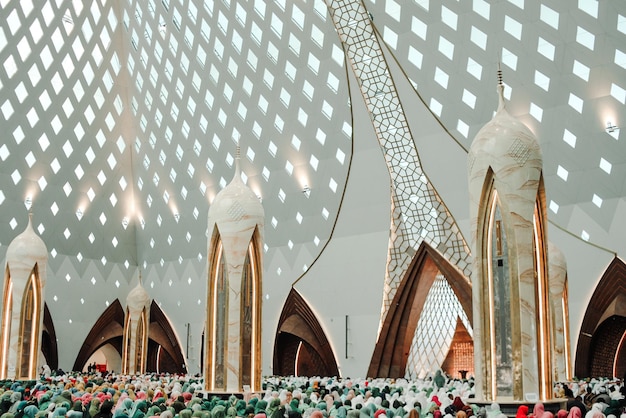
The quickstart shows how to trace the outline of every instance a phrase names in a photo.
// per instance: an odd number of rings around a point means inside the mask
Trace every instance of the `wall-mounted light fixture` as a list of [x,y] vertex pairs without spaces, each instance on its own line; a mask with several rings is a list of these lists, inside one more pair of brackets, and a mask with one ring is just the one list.
[[308,198],[310,197],[311,191],[310,187],[308,185],[304,185],[303,188],[303,194]]
[[615,125],[614,125],[612,121],[607,121],[606,124],[606,130],[609,134],[619,131],[619,127]]

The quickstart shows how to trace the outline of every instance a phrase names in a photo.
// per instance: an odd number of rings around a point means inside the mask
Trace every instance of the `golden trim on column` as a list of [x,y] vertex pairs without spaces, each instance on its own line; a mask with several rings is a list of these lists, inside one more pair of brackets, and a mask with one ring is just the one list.
[[122,348],[122,374],[130,374],[130,358],[131,324],[131,317],[130,312],[128,307],[126,310],[124,329]]
[[37,375],[37,363],[38,355],[37,351],[39,339],[40,329],[41,285],[36,263],[27,282],[22,300],[22,307],[20,315],[20,330],[18,336],[18,347],[16,376],[21,379],[35,379]]
[[543,224],[544,225],[541,207],[541,200],[538,195],[535,207],[535,213],[533,219],[533,244],[535,255],[535,275],[537,282],[538,335],[537,336],[538,340],[539,388],[541,395],[541,399],[550,399],[552,396],[552,371],[551,367],[552,339],[550,319],[549,299],[547,258],[546,260],[547,249],[544,246],[545,240]]
[[6,379],[8,371],[9,344],[11,329],[11,321],[13,305],[13,299],[12,295],[13,289],[13,284],[8,265],[5,271],[5,283],[3,295],[2,329],[1,336],[1,346],[2,350],[1,354],[0,373],[0,379]]
[[568,302],[569,298],[568,293],[569,293],[567,280],[564,285],[561,307],[563,311],[564,340],[565,346],[565,353],[564,351],[565,358],[565,362],[566,380],[570,381],[573,380],[571,354],[569,320],[569,309]]
[[[209,281],[207,303],[207,317],[209,320],[207,324],[206,336],[205,371],[207,378],[205,382],[205,389],[212,391],[217,389],[215,383],[216,373],[217,337],[216,339],[218,311],[217,301],[218,293],[217,288],[220,275],[227,275],[223,260],[224,255],[223,246],[219,232],[216,227],[214,233],[211,244],[213,251],[210,257],[210,262]],[[227,355],[227,338],[223,338],[223,356]],[[227,386],[224,379],[224,387],[218,389],[223,389]],[[223,373],[225,379],[227,373]],[[228,280],[225,276],[223,280]]]

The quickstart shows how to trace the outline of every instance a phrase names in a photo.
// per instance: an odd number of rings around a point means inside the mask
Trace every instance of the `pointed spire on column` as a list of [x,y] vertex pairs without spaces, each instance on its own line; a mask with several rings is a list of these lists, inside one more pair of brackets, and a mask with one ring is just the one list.
[[498,110],[502,109],[505,105],[504,98],[504,89],[503,78],[500,61],[498,62],[497,77],[498,83],[497,85],[499,102],[498,106]]

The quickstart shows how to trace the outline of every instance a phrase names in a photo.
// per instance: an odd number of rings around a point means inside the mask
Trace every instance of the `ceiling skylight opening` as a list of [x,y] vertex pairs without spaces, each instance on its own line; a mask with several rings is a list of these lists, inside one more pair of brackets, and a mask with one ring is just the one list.
[[414,33],[423,40],[426,40],[427,32],[427,25],[419,19],[417,17],[413,16],[411,25],[411,29],[413,33]]
[[559,165],[557,169],[557,174],[562,180],[567,181],[569,173],[568,172],[565,168],[560,165]]
[[487,34],[486,34],[474,26],[472,26],[470,36],[470,40],[479,47],[484,50],[486,50],[487,42]]
[[626,69],[626,53],[623,52],[617,49],[615,51],[615,55],[614,60],[615,64],[625,69]]
[[548,7],[542,4],[540,7],[540,20],[557,30],[559,25],[559,13]]
[[573,148],[577,147],[576,146],[576,136],[568,130],[566,128],[564,131],[563,137],[563,141],[565,142]]
[[332,193],[336,193],[338,184],[337,183],[332,177],[329,182],[329,188],[334,192]]
[[467,138],[469,134],[469,125],[468,125],[463,121],[460,118],[457,123],[457,131],[462,134],[465,138]]
[[505,16],[504,27],[505,31],[517,39],[521,41],[522,35],[522,24],[517,21],[509,16]]
[[535,70],[535,84],[540,87],[546,91],[550,90],[550,78],[541,72],[542,71]]
[[476,96],[466,89],[463,90],[462,101],[466,104],[471,108],[474,109],[476,104]]
[[613,97],[621,103],[626,105],[626,90],[614,83],[612,83],[611,86],[610,93],[612,97]]
[[451,28],[456,31],[457,29],[458,18],[457,14],[453,12],[453,11],[442,5],[441,12],[441,18],[442,22]]
[[291,18],[293,22],[297,25],[300,30],[304,30],[305,18],[305,13],[301,10],[294,4],[292,7],[292,11]]
[[534,103],[530,102],[530,109],[529,111],[530,115],[534,117],[538,122],[542,122],[543,109]]
[[430,104],[429,106],[432,112],[436,114],[439,117],[441,117],[441,113],[443,108],[442,104],[435,99],[436,98],[431,98]]
[[559,206],[555,201],[551,200],[549,205],[549,209],[555,214],[557,214],[559,209]]
[[592,17],[596,19],[598,18],[598,0],[578,0],[578,8],[588,14]]
[[418,69],[421,69],[423,60],[423,54],[417,50],[412,46],[409,46],[409,50],[408,57],[409,61],[415,65]]
[[319,163],[319,161],[316,156],[312,154],[310,158],[309,164],[310,164],[314,171],[317,171]]
[[466,71],[473,76],[478,80],[481,80],[482,74],[482,65],[475,61],[470,57],[468,57],[467,65],[466,67]]
[[446,73],[438,67],[436,67],[435,72],[434,78],[437,83],[441,85],[444,89],[447,89],[449,78],[448,74]]
[[573,69],[574,70],[572,70],[574,74],[582,79],[587,82],[589,81],[590,69],[590,68],[576,60],[574,60]]
[[610,162],[603,158],[601,158],[600,161],[599,167],[608,174],[611,174],[612,166],[612,165]]
[[592,203],[596,205],[599,208],[601,208],[603,201],[603,199],[596,194],[594,194],[592,198]]
[[555,50],[555,46],[546,40],[540,37],[538,39],[538,43],[537,50],[540,54],[552,61],[554,60]]
[[474,0],[473,3],[473,11],[481,16],[488,21],[489,21],[490,17],[490,6],[488,2],[484,0]]
[[583,100],[577,96],[572,93],[570,93],[568,101],[569,106],[570,106],[575,110],[580,113],[582,113],[583,109]]
[[346,155],[342,150],[338,148],[336,154],[336,158],[339,163],[343,165],[345,161],[345,157]]
[[450,60],[452,61],[454,56],[454,46],[452,43],[442,36],[440,36],[439,39],[438,50],[445,56]]
[[576,35],[576,42],[586,47],[592,51],[594,51],[595,37],[592,33],[583,28],[578,25]]

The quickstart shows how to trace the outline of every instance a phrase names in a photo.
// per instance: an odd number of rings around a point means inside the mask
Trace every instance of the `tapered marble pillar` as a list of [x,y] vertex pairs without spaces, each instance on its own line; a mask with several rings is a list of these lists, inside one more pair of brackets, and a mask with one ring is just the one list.
[[553,329],[553,377],[555,381],[572,381],[571,362],[571,357],[569,327],[568,286],[567,277],[567,266],[565,258],[563,254],[559,248],[550,241],[548,246],[549,262],[549,275],[550,301],[552,309]]
[[36,234],[32,227],[32,216],[30,216],[26,229],[11,242],[7,250],[6,256],[0,339],[0,379],[31,380],[37,378],[37,365],[41,350],[41,340],[44,306],[44,293],[46,278],[46,271],[48,252],[43,240]]
[[142,374],[146,372],[150,317],[150,308],[151,300],[147,292],[142,285],[140,276],[137,284],[129,293],[126,300],[126,309],[123,341],[122,364],[122,373],[129,374]]
[[209,210],[208,219],[208,274],[205,367],[205,390],[217,392],[259,391],[261,383],[261,312],[262,290],[262,257],[264,214],[263,208],[255,193],[242,182],[239,164],[239,157],[237,154],[234,178],[215,198]]
[[477,134],[471,146],[468,158],[470,214],[474,263],[472,282],[476,389],[476,398],[487,401],[533,401],[549,399],[552,394],[551,326],[548,282],[545,195],[542,171],[542,154],[538,141],[528,127],[508,113],[503,96],[503,84],[498,85],[499,107],[494,117]]

